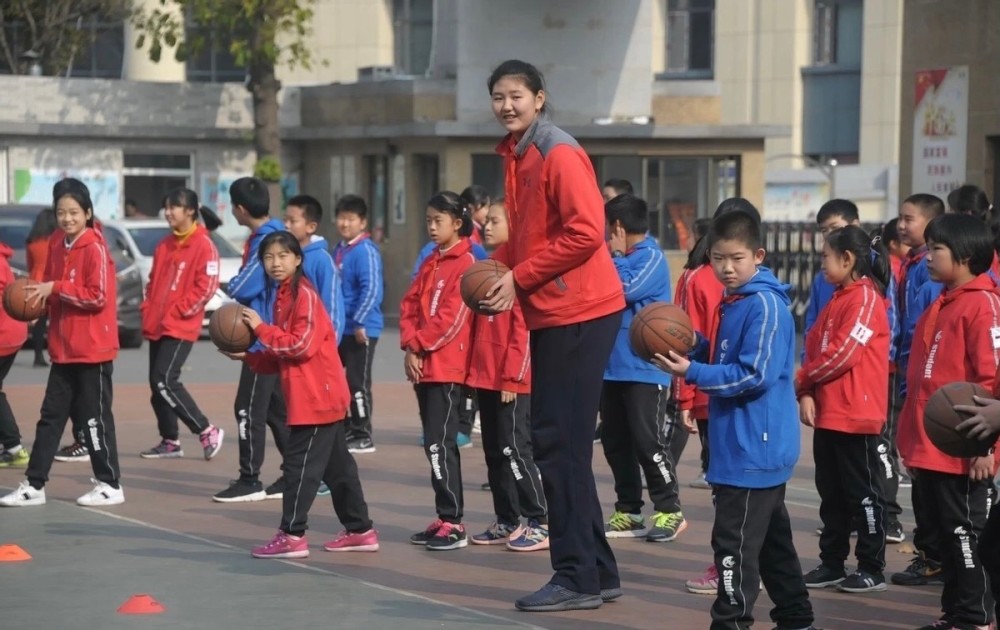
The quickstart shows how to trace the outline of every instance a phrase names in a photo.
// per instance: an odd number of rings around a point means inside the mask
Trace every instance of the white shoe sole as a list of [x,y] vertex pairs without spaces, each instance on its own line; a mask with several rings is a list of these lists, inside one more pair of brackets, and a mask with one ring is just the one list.
[[368,454],[376,452],[376,447],[372,446],[367,448],[348,448],[349,453],[354,454]]
[[458,549],[468,547],[468,540],[464,539],[456,542],[450,545],[442,547],[436,547],[425,545],[428,551],[445,551]]
[[308,550],[289,552],[279,554],[261,554],[251,553],[252,557],[260,559],[285,559],[308,558],[310,553]]
[[283,493],[276,493],[268,494],[265,492],[264,500],[283,500]]
[[77,505],[85,507],[99,507],[123,504],[125,500],[123,495],[118,495],[120,496],[109,498],[101,498],[93,501],[87,500],[85,497],[81,497],[76,500]]
[[267,497],[266,493],[262,490],[261,491],[237,497],[226,498],[222,498],[215,496],[212,497],[213,501],[221,503],[230,503],[251,502],[264,501]]
[[140,457],[144,459],[162,459],[183,458],[184,456],[183,451],[178,451],[173,453],[167,454],[154,454],[140,453]]
[[79,456],[63,456],[57,455],[54,457],[55,461],[66,462],[86,462],[90,460],[89,454],[85,455]]
[[21,500],[14,502],[4,502],[0,501],[0,507],[27,507],[44,505],[46,502],[46,497],[40,497],[40,498]]
[[324,546],[325,551],[334,553],[341,552],[374,552],[379,550],[379,543],[369,545],[355,546],[344,548],[329,548]]
[[615,531],[605,532],[606,538],[611,539],[638,538],[645,537],[648,532],[647,528],[646,528],[624,532]]

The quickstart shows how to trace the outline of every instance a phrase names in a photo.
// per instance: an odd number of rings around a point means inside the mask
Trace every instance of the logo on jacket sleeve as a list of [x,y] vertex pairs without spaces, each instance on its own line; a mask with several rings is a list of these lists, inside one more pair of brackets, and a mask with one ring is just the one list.
[[722,339],[719,346],[720,350],[719,357],[719,362],[723,361],[727,352],[729,348],[729,339]]
[[859,321],[854,326],[850,334],[850,337],[856,340],[860,345],[866,345],[875,332],[871,329],[865,326]]
[[991,335],[992,345],[993,349],[1000,349],[1000,327],[991,327],[990,331]]
[[928,354],[927,361],[926,361],[923,375],[925,379],[931,379],[936,355],[943,332],[939,330],[935,335],[933,343]]
[[219,276],[219,261],[209,261],[206,265],[206,275],[211,276]]

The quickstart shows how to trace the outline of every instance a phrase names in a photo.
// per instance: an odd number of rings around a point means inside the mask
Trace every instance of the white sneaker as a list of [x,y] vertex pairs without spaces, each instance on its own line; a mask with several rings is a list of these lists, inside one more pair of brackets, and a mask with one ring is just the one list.
[[473,424],[472,429],[473,434],[482,434],[481,423],[480,413],[478,410],[475,415]]
[[106,483],[91,479],[95,486],[93,490],[78,498],[76,502],[78,505],[90,507],[115,505],[124,503],[124,496],[122,488],[115,489]]
[[0,498],[0,506],[7,507],[18,507],[42,505],[46,503],[46,498],[44,488],[39,490],[32,487],[28,481],[22,481],[14,491]]

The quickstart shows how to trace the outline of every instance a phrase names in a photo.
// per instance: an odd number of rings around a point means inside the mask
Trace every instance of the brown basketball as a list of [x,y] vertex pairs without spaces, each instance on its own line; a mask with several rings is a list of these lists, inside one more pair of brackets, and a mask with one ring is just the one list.
[[480,307],[479,302],[486,298],[488,292],[501,277],[510,270],[502,263],[492,259],[487,259],[476,262],[468,268],[462,276],[460,288],[462,299],[469,308],[480,314],[491,314],[491,312]]
[[32,321],[37,319],[45,313],[46,309],[45,303],[40,301],[36,304],[34,299],[29,301],[25,291],[26,287],[36,283],[26,278],[19,278],[7,286],[3,295],[3,305],[6,312],[14,319],[21,321]]
[[975,405],[972,396],[992,398],[989,391],[977,384],[964,382],[956,382],[942,386],[929,398],[924,411],[924,430],[931,442],[940,450],[949,456],[965,458],[983,456],[987,455],[992,444],[993,440],[983,441],[968,438],[954,429],[957,425],[970,417],[968,413],[961,413],[954,410],[953,405]]
[[629,338],[632,349],[638,356],[648,361],[657,353],[666,356],[671,349],[683,356],[691,350],[695,341],[695,337],[690,318],[679,306],[663,302],[654,302],[641,309],[632,320],[629,330]]
[[242,319],[243,306],[234,302],[225,304],[213,313],[209,322],[209,334],[214,344],[221,350],[226,352],[237,353],[246,351],[255,342],[255,336],[249,327]]

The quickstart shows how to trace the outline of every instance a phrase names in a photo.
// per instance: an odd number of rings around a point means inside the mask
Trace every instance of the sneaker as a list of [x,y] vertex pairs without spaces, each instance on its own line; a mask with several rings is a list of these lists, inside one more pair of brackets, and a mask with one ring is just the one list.
[[608,602],[616,600],[623,596],[623,590],[619,587],[614,588],[602,588],[600,591],[600,595],[603,602]]
[[482,483],[480,487],[482,491],[489,492],[491,491],[491,487],[489,482],[484,482],[486,483]]
[[927,559],[921,554],[912,560],[909,566],[901,572],[893,573],[890,577],[890,581],[894,584],[906,586],[916,586],[932,584],[943,584],[941,564],[933,560]]
[[523,532],[523,527],[519,524],[510,524],[494,521],[484,532],[472,536],[470,541],[474,544],[483,545],[495,545],[508,543],[508,539],[515,538]]
[[264,489],[264,499],[271,500],[275,499],[279,500],[283,499],[283,493],[285,486],[285,480],[283,476],[277,479],[271,484]]
[[651,518],[652,526],[646,535],[647,542],[669,542],[675,540],[679,534],[689,526],[680,511],[672,513],[655,512]]
[[427,540],[426,549],[434,551],[452,550],[462,548],[468,546],[468,540],[464,525],[445,522],[432,537]]
[[456,437],[456,443],[459,449],[471,448],[473,445],[473,443],[470,435],[459,432]]
[[124,495],[122,487],[115,488],[104,482],[92,478],[90,481],[96,485],[91,491],[83,495],[77,499],[76,503],[81,506],[92,507],[117,505],[124,503]]
[[898,488],[912,488],[912,479],[908,473],[900,471],[898,478]]
[[593,443],[597,444],[602,442],[602,430],[603,424],[599,420],[595,428]]
[[702,576],[688,581],[684,585],[689,592],[696,594],[713,595],[717,594],[719,578],[716,566],[713,564],[708,566]]
[[837,584],[837,589],[844,592],[853,593],[860,593],[884,591],[888,589],[884,577],[881,573],[873,574],[858,570],[848,576]]
[[237,480],[224,490],[219,492],[213,496],[213,501],[224,503],[248,502],[263,501],[266,497],[262,484],[258,481]]
[[14,491],[0,498],[0,506],[5,507],[18,507],[44,505],[46,502],[46,498],[44,488],[40,489],[36,489],[26,480],[21,482]]
[[252,553],[252,557],[265,559],[270,558],[305,558],[309,556],[308,542],[305,536],[299,537],[294,537],[280,530],[277,533],[267,544],[253,548]]
[[151,459],[181,458],[184,454],[179,442],[162,439],[158,444],[151,448],[140,453],[140,458]]
[[199,436],[200,441],[203,448],[204,459],[207,461],[215,457],[221,449],[224,437],[224,430],[214,426],[212,426]]
[[897,543],[902,543],[906,537],[901,523],[897,520],[894,520],[889,523],[885,535],[886,542]]
[[995,624],[982,625],[978,625],[951,619],[947,615],[932,623],[924,626],[917,630],[992,630],[996,628]]
[[515,607],[519,610],[529,612],[550,612],[574,610],[598,609],[604,602],[599,594],[589,594],[576,592],[555,584],[548,583],[536,592],[521,598],[515,601]]
[[846,573],[843,568],[839,569],[835,569],[822,564],[803,576],[806,588],[823,588],[839,584],[847,578]]
[[477,411],[474,418],[472,429],[472,434],[482,434],[481,424],[481,420],[479,411]]
[[317,496],[329,496],[331,493],[330,489],[325,482],[322,482],[317,490]]
[[690,488],[705,489],[711,489],[711,484],[707,481],[706,477],[706,473],[702,472],[696,479],[692,481],[688,484]]
[[528,524],[518,536],[512,536],[506,545],[507,549],[512,551],[525,552],[545,550],[549,549],[549,537],[547,525],[543,525],[534,519],[529,519]]
[[331,552],[373,552],[379,550],[379,543],[376,529],[370,529],[366,531],[358,533],[352,533],[345,531],[340,532],[335,539],[323,544],[324,550]]
[[87,446],[81,442],[75,441],[71,444],[63,447],[59,449],[54,457],[55,461],[68,462],[89,461],[89,452]]
[[367,454],[377,452],[373,441],[369,438],[359,438],[348,441],[348,451],[353,454]]
[[647,529],[641,515],[634,515],[618,511],[614,512],[605,525],[605,533],[607,538],[624,538],[641,537],[647,535]]
[[411,544],[420,545],[426,545],[429,540],[436,535],[437,531],[445,524],[442,520],[436,518],[424,531],[413,534],[410,538]]
[[21,447],[15,454],[5,449],[0,455],[0,468],[26,468],[30,459],[30,456],[26,448]]

